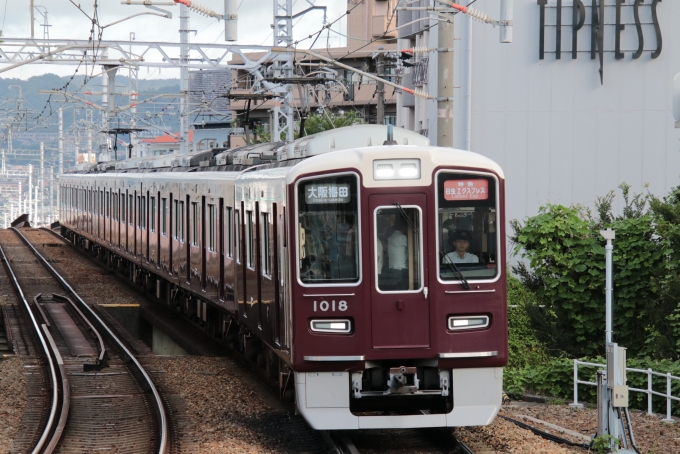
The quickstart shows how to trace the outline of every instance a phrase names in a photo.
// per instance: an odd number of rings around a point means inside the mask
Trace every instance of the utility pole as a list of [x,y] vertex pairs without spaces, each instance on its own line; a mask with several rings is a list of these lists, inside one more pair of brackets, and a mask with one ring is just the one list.
[[44,220],[44,199],[43,195],[44,187],[44,143],[40,141],[40,179],[39,183],[40,189],[40,196],[41,203],[40,208],[39,217]]
[[31,31],[31,38],[34,38],[34,0],[30,0],[30,15],[31,27],[30,25]]
[[[377,86],[377,113],[376,124],[381,125],[385,123],[384,119],[385,95],[385,85],[383,81],[378,79]],[[384,47],[380,46],[378,49],[378,53],[376,69],[377,71],[377,76],[381,79],[385,77],[385,73],[384,69],[385,65],[385,57],[383,51]]]
[[190,117],[189,110],[190,112],[190,87],[188,63],[189,63],[189,47],[185,45],[189,44],[190,22],[189,8],[185,4],[180,4],[180,44],[184,45],[180,49],[180,94],[181,98],[180,117],[180,154],[185,154],[189,152],[189,131],[190,127],[189,123]]
[[29,164],[28,186],[28,191],[27,208],[29,223],[30,221],[33,213],[32,212],[32,192],[33,188],[32,183],[32,176],[33,168],[32,164]]
[[[274,20],[273,29],[274,47],[284,47],[288,48],[293,42],[293,15],[292,0],[274,0],[273,4],[274,8]],[[271,137],[273,142],[281,140],[280,130],[281,124],[285,121],[286,140],[291,141],[294,137],[293,98],[293,86],[288,83],[285,87],[285,93],[282,100],[276,100],[273,115],[273,122],[271,132]],[[274,71],[275,77],[290,79],[293,73],[293,55],[287,51],[287,53],[276,56],[274,60]]]
[[453,107],[454,85],[454,54],[453,50],[454,40],[454,32],[453,15],[449,13],[447,22],[441,21],[437,27],[438,39],[438,55],[437,120],[437,141],[436,145],[440,147],[453,147]]
[[64,126],[63,117],[63,109],[59,107],[58,118],[58,140],[59,162],[59,175],[63,175],[64,166],[63,168],[64,160],[63,162],[64,150],[64,139],[63,130]]

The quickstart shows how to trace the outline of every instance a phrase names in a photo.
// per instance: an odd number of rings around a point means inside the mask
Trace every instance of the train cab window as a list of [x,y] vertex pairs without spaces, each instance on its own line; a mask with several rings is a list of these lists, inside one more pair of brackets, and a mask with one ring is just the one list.
[[353,175],[340,175],[330,177],[310,179],[299,182],[297,188],[297,227],[298,271],[300,281],[304,284],[355,284],[359,282],[361,273],[360,266],[360,255],[358,197],[358,184],[357,177]]
[[401,291],[419,291],[422,287],[423,278],[422,255],[422,218],[420,208],[407,206],[396,208],[392,206],[376,208],[374,223],[376,227],[375,250],[375,259],[378,290],[382,292]]
[[269,213],[262,213],[262,233],[261,231],[262,239],[262,274],[270,278],[271,278],[271,245],[269,231],[270,217]]
[[156,230],[156,198],[154,197],[150,197],[149,201],[149,205],[150,227],[151,232],[155,232]]
[[197,202],[192,202],[192,224],[191,228],[192,244],[194,246],[198,246],[198,236],[199,214],[199,208]]
[[226,213],[225,226],[226,232],[225,236],[226,244],[226,252],[228,257],[231,258],[233,257],[233,209],[230,207],[226,207]]
[[498,236],[496,223],[498,216],[498,210],[496,192],[497,179],[485,175],[441,172],[437,177],[438,229],[438,254],[440,279],[444,281],[460,281],[460,274],[468,280],[481,279],[494,279],[498,273]]
[[214,252],[216,251],[216,241],[215,228],[216,222],[215,205],[210,204],[208,207],[208,247],[209,251]]
[[254,228],[253,211],[247,211],[246,214],[247,218],[246,243],[246,263],[249,268],[254,269]]

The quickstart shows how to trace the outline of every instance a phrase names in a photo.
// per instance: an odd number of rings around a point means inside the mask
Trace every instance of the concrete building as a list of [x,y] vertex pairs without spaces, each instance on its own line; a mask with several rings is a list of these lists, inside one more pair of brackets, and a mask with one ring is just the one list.
[[[347,9],[352,12],[347,16],[347,43],[345,47],[316,48],[323,38],[319,38],[315,50],[325,56],[337,59],[347,65],[367,71],[375,71],[376,62],[373,56],[380,46],[387,50],[396,50],[397,31],[391,31],[397,27],[396,15],[392,14],[398,0],[347,0]],[[296,108],[300,111],[308,107],[312,113],[321,106],[336,112],[341,110],[354,111],[370,123],[375,123],[377,99],[375,80],[361,77],[351,71],[331,66],[347,88],[347,93],[335,84],[326,84],[323,79],[294,91]],[[250,119],[251,127],[256,123],[269,124],[269,112],[277,101],[271,100],[251,100]],[[234,72],[232,95],[252,93],[253,77],[245,71]],[[299,53],[295,58],[298,68],[306,74],[313,74],[322,66],[330,66],[311,57]],[[385,122],[396,123],[396,94],[393,89],[388,87],[385,94]],[[247,101],[237,99],[231,101],[231,110],[243,119],[247,108]],[[301,45],[308,49],[312,42],[306,41]],[[379,41],[366,44],[375,39]]]
[[[514,0],[514,41],[510,44],[499,43],[499,28],[477,22],[461,14],[455,15],[455,57],[454,146],[478,152],[495,160],[505,169],[507,181],[507,214],[510,219],[535,215],[541,205],[548,203],[592,205],[593,201],[626,181],[635,192],[642,192],[646,183],[652,193],[661,196],[680,183],[680,129],[675,129],[672,113],[672,80],[680,70],[680,1],[591,0]],[[428,136],[436,143],[437,102],[399,95],[397,124]],[[410,69],[405,82],[435,95],[438,74],[445,70],[436,66],[437,53],[428,53],[429,58]],[[437,28],[435,21],[423,21],[401,31],[400,47],[422,46],[437,47]],[[597,29],[593,25],[593,16],[600,17],[604,9],[603,77],[601,82]],[[500,15],[500,0],[479,0],[473,5],[495,19]],[[399,13],[399,23],[405,24],[420,16],[421,12]],[[574,17],[574,3],[584,5],[583,12]],[[409,5],[430,6],[433,0],[422,0]],[[617,197],[615,209],[621,209],[621,197]],[[574,37],[574,22],[579,28]]]

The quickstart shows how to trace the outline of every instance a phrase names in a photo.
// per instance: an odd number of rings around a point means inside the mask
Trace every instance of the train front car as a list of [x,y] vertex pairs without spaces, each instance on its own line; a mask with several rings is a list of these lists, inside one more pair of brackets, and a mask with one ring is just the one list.
[[501,406],[503,367],[507,362],[507,327],[504,224],[504,178],[500,166],[479,154],[459,150],[413,145],[392,145],[337,151],[309,158],[295,165],[288,175],[288,199],[293,211],[289,221],[292,243],[290,262],[293,339],[292,355],[298,409],[315,429],[389,428],[486,425],[492,422]]

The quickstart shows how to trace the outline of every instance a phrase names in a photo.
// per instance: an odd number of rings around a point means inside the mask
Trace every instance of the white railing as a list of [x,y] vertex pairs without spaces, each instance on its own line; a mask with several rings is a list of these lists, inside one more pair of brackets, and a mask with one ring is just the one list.
[[[680,397],[673,396],[671,392],[673,380],[680,380],[680,377],[673,376],[669,373],[664,374],[656,372],[651,369],[644,370],[632,368],[626,368],[627,372],[639,373],[647,375],[647,389],[640,389],[629,387],[629,392],[637,392],[647,394],[647,402],[648,408],[647,412],[649,415],[653,414],[652,409],[652,396],[655,395],[666,399],[667,406],[666,417],[663,421],[672,422],[671,413],[671,404],[673,400],[680,402]],[[578,380],[578,369],[579,365],[603,369],[607,368],[605,364],[601,364],[585,362],[574,359],[574,402],[570,406],[582,406],[578,400],[578,384],[597,386],[597,383],[586,381]],[[661,393],[653,390],[653,376],[666,377],[666,393]]]

